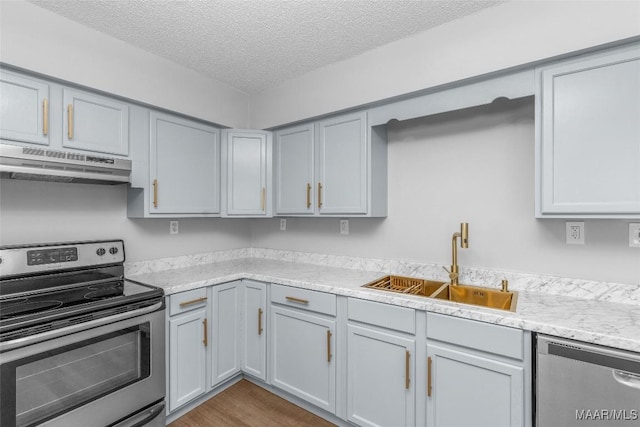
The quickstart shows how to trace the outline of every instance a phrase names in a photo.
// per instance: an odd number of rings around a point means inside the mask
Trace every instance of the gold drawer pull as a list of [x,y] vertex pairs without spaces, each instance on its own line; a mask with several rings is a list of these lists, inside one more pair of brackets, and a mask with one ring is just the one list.
[[68,140],[72,140],[74,136],[73,113],[73,105],[69,104],[67,108],[68,118]]
[[207,300],[207,297],[201,297],[199,298],[187,301],[181,302],[179,304],[180,307],[184,307],[190,305],[199,303],[203,302]]
[[48,99],[45,98],[43,101],[43,135],[47,137],[49,130],[49,103]]
[[302,304],[309,304],[309,301],[305,299],[295,298],[297,297],[285,296],[286,300],[290,302],[294,302]]
[[259,334],[260,336],[263,331],[262,324],[262,320],[263,310],[260,308],[258,308],[258,336]]
[[410,351],[406,350],[405,359],[405,388],[409,390],[410,384]]
[[205,347],[209,344],[208,343],[207,336],[208,334],[207,329],[208,331],[207,324],[207,319],[206,317],[203,321],[204,331],[203,343]]
[[306,194],[307,208],[308,210],[311,206],[311,184],[307,183]]
[[427,372],[427,396],[431,398],[432,392],[432,358],[428,356],[427,363],[428,361]]
[[331,340],[332,334],[330,330],[327,330],[327,362],[330,363],[331,361],[332,354],[331,353]]

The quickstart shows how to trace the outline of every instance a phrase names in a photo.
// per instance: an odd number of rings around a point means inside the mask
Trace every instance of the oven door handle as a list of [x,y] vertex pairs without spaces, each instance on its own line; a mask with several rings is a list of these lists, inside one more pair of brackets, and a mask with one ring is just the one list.
[[130,418],[112,426],[113,427],[141,427],[147,425],[151,421],[161,415],[165,408],[165,404],[166,403],[162,402],[148,409],[137,414]]
[[45,332],[0,343],[0,352],[6,351],[63,336],[68,335],[115,322],[131,318],[136,317],[156,311],[163,307],[165,302],[161,301],[153,305],[135,310],[122,313],[93,320],[79,324],[61,328]]

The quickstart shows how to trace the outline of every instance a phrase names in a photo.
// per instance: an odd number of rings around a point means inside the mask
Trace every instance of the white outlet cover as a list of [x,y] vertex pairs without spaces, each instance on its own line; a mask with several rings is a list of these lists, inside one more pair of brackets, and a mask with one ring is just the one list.
[[640,223],[630,223],[629,226],[629,247],[633,247],[640,248]]
[[287,224],[287,220],[285,219],[280,219],[280,230],[282,231],[286,231]]
[[583,245],[585,242],[585,229],[584,222],[566,222],[566,244],[578,244]]
[[177,221],[170,221],[170,234],[179,234],[179,222]]
[[340,234],[344,235],[348,235],[349,233],[349,220],[343,219],[341,220],[340,221]]

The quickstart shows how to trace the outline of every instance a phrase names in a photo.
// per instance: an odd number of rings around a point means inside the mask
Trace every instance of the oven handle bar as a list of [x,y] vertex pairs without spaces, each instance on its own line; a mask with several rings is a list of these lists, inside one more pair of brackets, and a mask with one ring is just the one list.
[[0,352],[2,352],[48,340],[62,336],[68,335],[82,331],[115,322],[139,316],[159,310],[163,307],[165,302],[161,301],[151,306],[115,315],[93,320],[76,325],[66,327],[34,335],[0,343]]

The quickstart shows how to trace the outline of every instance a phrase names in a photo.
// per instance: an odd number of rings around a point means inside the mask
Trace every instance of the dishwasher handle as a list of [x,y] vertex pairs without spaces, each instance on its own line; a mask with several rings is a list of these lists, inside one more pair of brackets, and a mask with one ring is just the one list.
[[626,386],[640,390],[640,376],[636,375],[626,372],[617,370],[613,370],[612,373],[613,377],[617,382]]

